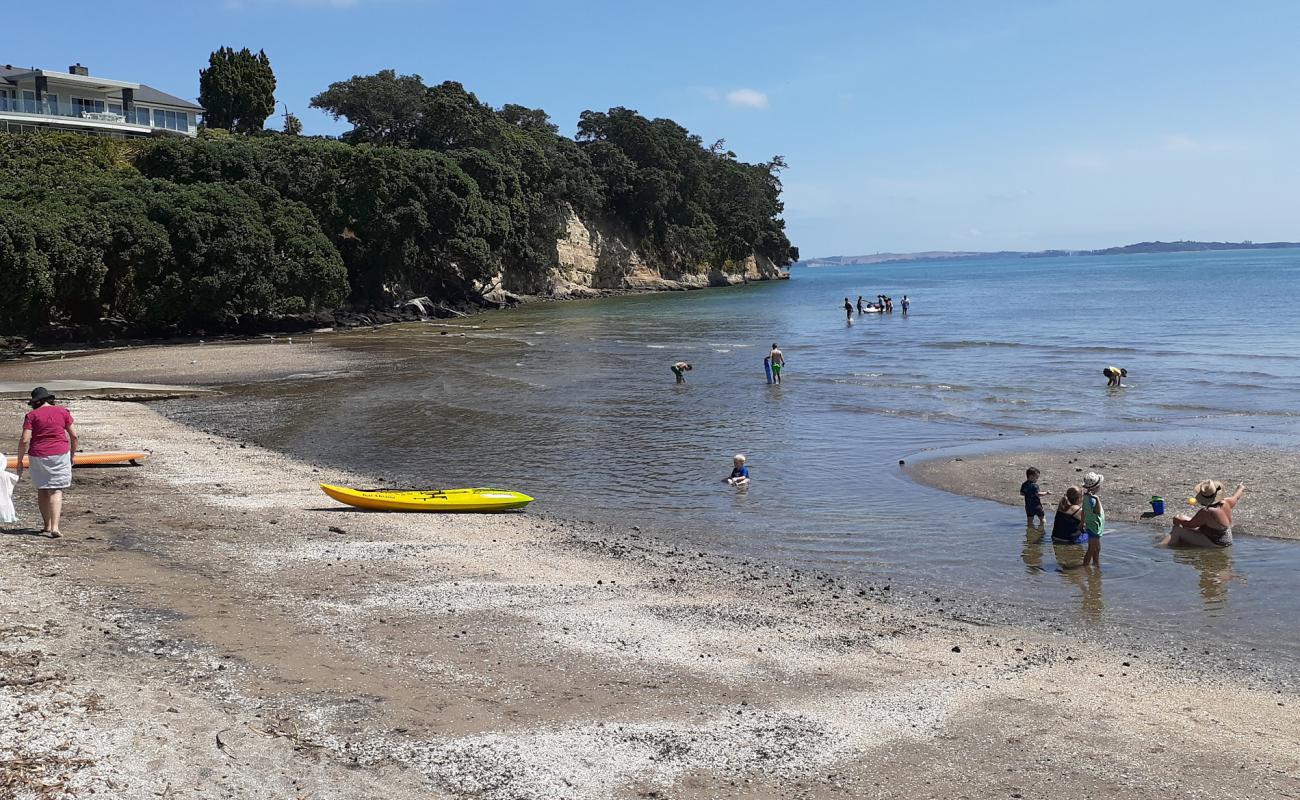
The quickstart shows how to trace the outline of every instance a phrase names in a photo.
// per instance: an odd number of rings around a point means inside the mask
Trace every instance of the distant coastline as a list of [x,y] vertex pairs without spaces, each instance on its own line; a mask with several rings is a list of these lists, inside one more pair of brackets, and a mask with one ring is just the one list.
[[950,261],[992,257],[1045,258],[1072,256],[1100,256],[1142,254],[1217,251],[1300,248],[1300,242],[1252,242],[1150,241],[1121,246],[1092,250],[994,251],[929,251],[909,253],[882,253],[854,256],[834,256],[808,259],[794,263],[794,267],[818,267],[883,264],[916,261]]

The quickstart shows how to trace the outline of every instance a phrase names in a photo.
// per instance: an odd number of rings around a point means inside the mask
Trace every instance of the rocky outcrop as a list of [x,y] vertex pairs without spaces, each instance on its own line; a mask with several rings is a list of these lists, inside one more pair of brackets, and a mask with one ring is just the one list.
[[558,298],[597,296],[610,292],[631,291],[680,290],[733,285],[750,281],[776,279],[783,272],[770,260],[756,254],[724,269],[705,268],[700,270],[665,264],[660,260],[649,260],[636,244],[633,236],[609,223],[581,219],[571,212],[567,218],[565,232],[557,242],[558,268],[550,277],[547,294]]

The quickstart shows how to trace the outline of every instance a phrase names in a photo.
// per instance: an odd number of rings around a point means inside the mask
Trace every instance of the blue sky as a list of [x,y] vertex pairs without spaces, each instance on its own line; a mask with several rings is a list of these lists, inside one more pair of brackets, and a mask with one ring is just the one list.
[[722,138],[747,161],[785,155],[786,215],[792,239],[807,256],[938,249],[1021,249],[1098,247],[1149,239],[1300,239],[1294,188],[1300,184],[1300,5],[1292,2],[927,1],[771,3],[763,0],[653,3],[495,2],[488,0],[121,0],[111,3],[76,1],[59,5],[80,34],[11,36],[3,61],[58,69],[79,60],[98,75],[140,81],[191,99],[209,52],[222,45],[265,48],[279,77],[278,99],[302,117],[309,133],[338,133],[346,126],[307,108],[308,99],[333,81],[390,67],[432,81],[459,80],[486,101],[543,107],[569,133],[582,110],[624,105],[650,116],[671,117],[709,141]]

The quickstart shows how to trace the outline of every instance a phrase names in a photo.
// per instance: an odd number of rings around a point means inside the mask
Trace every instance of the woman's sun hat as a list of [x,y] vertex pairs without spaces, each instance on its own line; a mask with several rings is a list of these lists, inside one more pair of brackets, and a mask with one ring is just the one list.
[[37,387],[32,390],[29,405],[33,405],[43,401],[56,399],[54,394],[44,387]]
[[1104,480],[1103,475],[1095,472],[1089,472],[1083,477],[1083,489],[1095,489],[1101,486]]
[[1205,480],[1196,485],[1196,495],[1195,499],[1197,504],[1203,506],[1212,506],[1220,502],[1223,491],[1223,486],[1220,482],[1213,480]]

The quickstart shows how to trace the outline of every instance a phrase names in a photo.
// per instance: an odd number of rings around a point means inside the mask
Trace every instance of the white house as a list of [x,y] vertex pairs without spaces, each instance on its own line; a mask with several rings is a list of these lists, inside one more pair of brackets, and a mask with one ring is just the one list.
[[90,76],[87,68],[77,63],[64,72],[0,65],[0,132],[25,132],[39,130],[63,130],[109,136],[116,138],[173,135],[195,136],[202,107],[142,84]]

